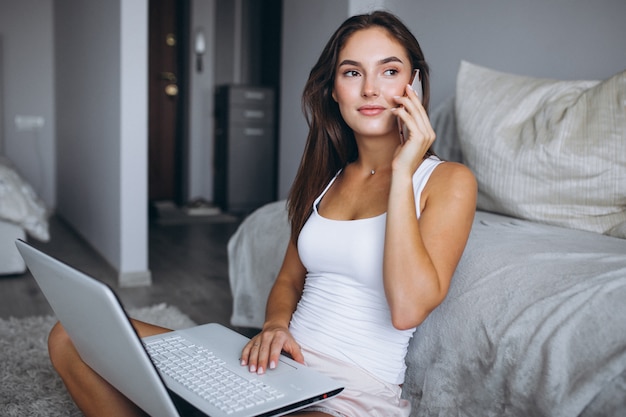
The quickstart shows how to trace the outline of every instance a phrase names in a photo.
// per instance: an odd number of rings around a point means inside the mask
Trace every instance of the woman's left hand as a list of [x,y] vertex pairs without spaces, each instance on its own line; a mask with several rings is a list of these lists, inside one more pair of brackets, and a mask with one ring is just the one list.
[[427,114],[416,93],[410,85],[406,85],[406,96],[397,96],[393,99],[400,105],[391,110],[398,117],[400,124],[405,126],[405,132],[404,142],[400,144],[394,158],[393,165],[394,170],[405,169],[412,175],[420,164],[424,156],[435,140],[436,136]]

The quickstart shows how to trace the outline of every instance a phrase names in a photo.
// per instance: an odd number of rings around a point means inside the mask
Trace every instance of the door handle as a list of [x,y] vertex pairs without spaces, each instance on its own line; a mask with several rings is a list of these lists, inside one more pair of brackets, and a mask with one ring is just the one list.
[[165,88],[165,94],[172,97],[177,95],[178,93],[178,88],[177,84],[171,83],[172,84],[168,84]]

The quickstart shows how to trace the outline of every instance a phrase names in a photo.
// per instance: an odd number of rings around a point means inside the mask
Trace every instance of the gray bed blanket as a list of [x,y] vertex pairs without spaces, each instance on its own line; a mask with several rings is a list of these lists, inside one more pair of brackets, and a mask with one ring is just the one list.
[[[413,399],[415,416],[576,416],[585,411],[586,415],[620,409],[626,416],[626,391],[623,382],[626,375],[626,240],[585,232],[542,225],[478,211],[467,248],[459,265],[447,298],[416,331],[407,356],[408,367],[404,395]],[[587,408],[597,396],[598,402]]]
[[[411,342],[406,360],[408,366],[403,395],[413,403],[413,416],[589,416],[625,415],[626,403],[626,240],[585,232],[543,225],[478,211],[468,245],[454,276],[448,297],[417,330]],[[231,323],[236,326],[261,327],[263,322],[266,298],[281,264],[289,236],[284,200],[264,206],[249,216],[229,241],[229,269],[234,308]]]
[[232,326],[248,327],[260,329],[264,323],[266,302],[270,291],[282,263],[289,240],[290,232],[285,201],[278,201],[264,206],[251,213],[242,223],[228,242],[228,263],[230,287],[233,298],[233,312],[231,318]]

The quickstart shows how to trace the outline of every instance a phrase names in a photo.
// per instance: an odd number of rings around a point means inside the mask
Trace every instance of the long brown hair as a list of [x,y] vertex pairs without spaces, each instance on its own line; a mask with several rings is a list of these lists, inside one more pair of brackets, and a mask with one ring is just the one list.
[[302,95],[302,106],[309,128],[309,132],[300,165],[288,196],[288,212],[291,225],[291,235],[295,244],[301,230],[312,211],[312,203],[336,173],[348,163],[354,161],[359,155],[353,132],[341,116],[338,104],[332,98],[336,70],[339,53],[351,35],[357,31],[374,27],[380,27],[386,30],[401,44],[405,47],[411,62],[412,68],[421,70],[424,106],[427,110],[430,96],[429,68],[425,60],[419,43],[407,27],[393,14],[383,11],[376,11],[371,13],[353,16],[344,21],[329,40],[311,71]]

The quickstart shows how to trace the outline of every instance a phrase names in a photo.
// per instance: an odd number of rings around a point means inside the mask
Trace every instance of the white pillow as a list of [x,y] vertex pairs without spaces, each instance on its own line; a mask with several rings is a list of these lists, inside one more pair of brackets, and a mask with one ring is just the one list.
[[626,238],[626,124],[626,70],[605,81],[564,81],[527,77],[499,72],[463,61],[458,72],[455,110],[458,134],[465,162],[477,177],[479,188],[477,208],[483,210],[560,226],[608,234]]

